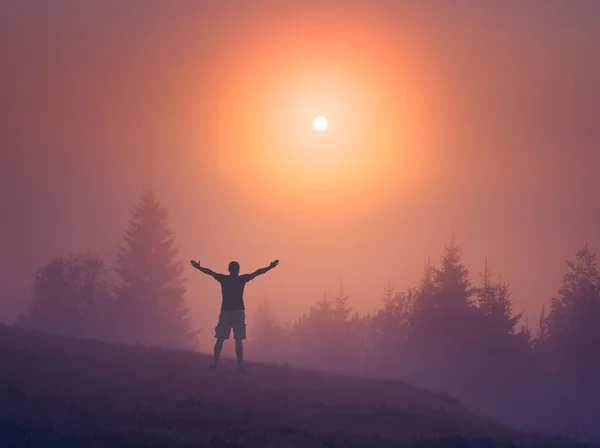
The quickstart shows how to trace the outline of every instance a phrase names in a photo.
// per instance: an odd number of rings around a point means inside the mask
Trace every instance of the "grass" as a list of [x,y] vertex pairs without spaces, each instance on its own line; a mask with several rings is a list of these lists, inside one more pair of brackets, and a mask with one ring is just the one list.
[[287,367],[255,363],[248,363],[249,373],[239,374],[232,359],[224,359],[217,372],[206,369],[211,360],[206,354],[113,344],[44,334],[0,326],[0,447],[6,447],[196,447],[422,447],[586,446],[525,435],[493,423],[468,410],[451,397],[421,389],[399,381],[370,380],[316,372],[302,371]]

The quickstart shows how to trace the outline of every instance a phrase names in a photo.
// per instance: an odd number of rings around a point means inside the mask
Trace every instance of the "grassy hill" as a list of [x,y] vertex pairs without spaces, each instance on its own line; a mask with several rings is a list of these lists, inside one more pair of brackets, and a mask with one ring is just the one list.
[[470,411],[450,397],[420,389],[402,382],[370,380],[297,370],[280,366],[250,363],[248,374],[237,373],[233,360],[224,359],[217,372],[206,369],[211,359],[206,355],[161,349],[121,345],[43,334],[0,326],[0,446],[89,447],[339,447],[343,446],[380,447],[472,446],[477,447],[516,446],[568,446],[564,443],[526,436],[492,423]]

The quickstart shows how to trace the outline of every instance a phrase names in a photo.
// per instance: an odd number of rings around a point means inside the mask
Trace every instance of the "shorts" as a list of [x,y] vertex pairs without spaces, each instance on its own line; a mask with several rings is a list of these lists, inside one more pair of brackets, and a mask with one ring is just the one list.
[[245,310],[234,310],[232,311],[222,311],[220,312],[218,324],[215,328],[215,338],[223,340],[229,339],[232,327],[233,328],[234,338],[239,340],[246,339],[246,335]]

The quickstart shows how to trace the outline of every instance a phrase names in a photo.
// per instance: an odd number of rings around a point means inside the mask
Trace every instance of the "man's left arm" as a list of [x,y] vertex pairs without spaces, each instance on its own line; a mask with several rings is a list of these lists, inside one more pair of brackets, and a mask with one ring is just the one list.
[[260,275],[264,274],[279,265],[279,260],[274,260],[276,261],[271,262],[269,266],[267,267],[261,268],[250,274],[248,274],[248,281],[249,281]]

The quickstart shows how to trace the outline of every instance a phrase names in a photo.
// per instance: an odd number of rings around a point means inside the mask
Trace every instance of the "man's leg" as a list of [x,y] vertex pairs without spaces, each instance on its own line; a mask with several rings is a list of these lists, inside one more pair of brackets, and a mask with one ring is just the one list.
[[239,371],[244,369],[243,364],[243,343],[242,339],[237,339],[236,337],[235,342],[236,346],[235,348],[238,367]]
[[241,310],[237,310],[232,313],[232,320],[234,336],[236,347],[236,355],[238,367],[239,371],[244,371],[243,360],[243,341],[246,337],[245,311]]
[[214,361],[212,365],[209,367],[213,368],[216,368],[219,360],[223,345],[224,340],[222,339],[217,339],[215,343],[214,350]]
[[223,345],[224,340],[228,339],[230,335],[231,327],[230,317],[230,313],[222,311],[219,316],[219,320],[217,325],[215,328],[215,336],[216,340],[214,348],[214,361],[210,368],[216,369],[220,357]]

